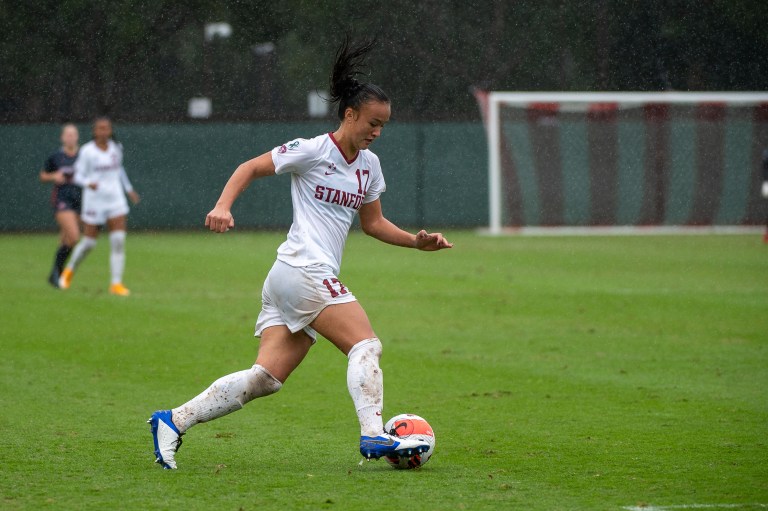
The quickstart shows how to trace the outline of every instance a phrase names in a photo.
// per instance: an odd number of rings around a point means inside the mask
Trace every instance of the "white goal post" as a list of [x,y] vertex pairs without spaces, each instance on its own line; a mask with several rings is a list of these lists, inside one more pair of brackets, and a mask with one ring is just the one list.
[[[476,91],[476,96],[483,112],[488,136],[489,230],[491,234],[501,234],[504,228],[503,221],[504,195],[503,186],[502,152],[506,143],[514,149],[519,142],[510,137],[505,140],[502,112],[503,107],[525,111],[533,108],[553,112],[553,123],[557,123],[556,115],[570,114],[587,116],[589,112],[622,112],[641,109],[650,105],[677,105],[690,108],[714,108],[749,107],[751,112],[761,110],[762,114],[749,114],[750,118],[768,120],[768,93],[758,92],[673,92],[651,93],[620,92],[614,93],[583,92],[488,92]],[[726,114],[718,114],[723,119]],[[525,124],[525,119],[518,124]]]

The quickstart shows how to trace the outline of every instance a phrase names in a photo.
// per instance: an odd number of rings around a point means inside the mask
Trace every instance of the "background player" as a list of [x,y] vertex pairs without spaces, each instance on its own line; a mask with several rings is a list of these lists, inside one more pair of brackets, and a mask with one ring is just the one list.
[[[763,151],[762,156],[762,173],[763,181],[761,189],[761,193],[764,199],[768,199],[768,148]],[[763,241],[768,244],[768,215],[766,218],[766,230],[764,234]]]
[[51,199],[55,220],[59,226],[60,236],[60,245],[56,252],[53,265],[48,279],[50,284],[55,287],[59,286],[59,279],[66,261],[79,238],[80,231],[79,224],[79,217],[81,205],[81,188],[73,183],[74,166],[79,150],[79,133],[75,124],[67,123],[62,128],[60,139],[62,144],[60,149],[49,156],[40,172],[40,181],[44,183],[54,183]]
[[390,100],[378,86],[359,82],[354,78],[373,44],[350,47],[348,38],[337,53],[331,79],[331,98],[339,103],[338,115],[341,122],[336,131],[310,139],[297,139],[240,165],[228,181],[214,209],[207,215],[205,225],[215,232],[224,232],[235,226],[230,210],[235,200],[252,180],[277,174],[290,174],[293,220],[287,239],[279,248],[277,259],[263,284],[262,309],[256,324],[256,335],[261,337],[256,363],[251,368],[222,377],[192,400],[174,409],[155,412],[150,419],[157,462],[167,469],[176,468],[175,454],[181,443],[181,436],[191,427],[238,410],[251,400],[276,393],[307,354],[318,332],[330,341],[348,357],[347,384],[357,412],[361,430],[360,451],[367,458],[424,452],[429,446],[417,440],[396,438],[384,432],[382,419],[383,379],[379,363],[382,347],[364,311],[351,292],[337,277],[346,238],[355,215],[359,212],[362,228],[368,235],[390,244],[425,250],[436,250],[453,247],[439,233],[429,234],[423,230],[415,235],[400,229],[383,216],[379,197],[386,188],[378,158],[368,149],[390,118]]
[[135,205],[140,199],[129,181],[123,165],[123,154],[122,145],[112,140],[112,125],[110,119],[101,117],[95,120],[93,127],[93,140],[83,146],[75,163],[74,182],[83,187],[83,197],[82,218],[84,225],[84,235],[73,251],[71,259],[62,273],[59,284],[62,289],[69,289],[75,270],[91,250],[95,247],[100,227],[106,224],[109,231],[111,283],[108,292],[125,297],[131,293],[122,283],[125,259],[126,219],[129,209],[125,194],[129,196]]

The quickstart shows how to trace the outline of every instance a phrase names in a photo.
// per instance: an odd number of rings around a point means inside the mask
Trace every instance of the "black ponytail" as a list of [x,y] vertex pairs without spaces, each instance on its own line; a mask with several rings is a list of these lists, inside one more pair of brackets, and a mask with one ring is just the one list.
[[385,92],[377,85],[358,81],[355,76],[361,73],[366,64],[366,57],[375,45],[375,39],[355,46],[352,45],[350,36],[346,35],[344,40],[337,52],[330,78],[330,101],[339,103],[338,112],[339,119],[343,120],[346,109],[350,107],[356,110],[364,103],[371,100],[376,100],[387,103],[391,102]]

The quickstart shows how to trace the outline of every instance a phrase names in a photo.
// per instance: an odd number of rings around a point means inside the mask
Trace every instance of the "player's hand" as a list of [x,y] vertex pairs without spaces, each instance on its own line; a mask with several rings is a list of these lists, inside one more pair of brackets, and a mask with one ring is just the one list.
[[65,183],[66,182],[66,178],[63,172],[64,171],[58,171],[53,174],[53,182],[57,185],[61,185]]
[[427,251],[434,251],[453,247],[453,244],[448,242],[441,233],[428,233],[424,230],[417,233],[415,247],[420,250]]
[[135,191],[133,190],[127,193],[127,194],[132,203],[135,205],[139,203],[141,199],[139,194]]
[[762,185],[761,193],[763,197],[768,199],[768,181],[764,181]]
[[214,232],[223,233],[234,227],[234,219],[230,211],[217,206],[206,216],[205,225],[207,227]]

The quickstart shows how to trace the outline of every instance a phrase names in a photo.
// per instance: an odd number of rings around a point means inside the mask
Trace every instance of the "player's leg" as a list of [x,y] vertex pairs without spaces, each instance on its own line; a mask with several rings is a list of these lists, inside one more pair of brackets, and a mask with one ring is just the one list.
[[99,232],[99,225],[94,223],[89,223],[84,218],[84,222],[83,236],[74,248],[70,258],[59,280],[59,287],[65,290],[69,288],[75,271],[79,265],[96,245]]
[[56,252],[52,269],[49,278],[49,282],[55,287],[59,287],[59,278],[64,269],[66,261],[79,239],[79,229],[78,214],[73,210],[69,209],[66,209],[55,212],[55,218],[60,230],[60,244]]
[[219,378],[206,390],[188,402],[173,410],[173,421],[181,433],[198,423],[206,422],[238,410],[251,400],[277,392],[293,371],[305,357],[312,343],[312,339],[303,331],[293,334],[283,325],[266,328],[262,334],[257,358],[254,367]]
[[80,229],[79,216],[76,211],[69,209],[57,213],[57,220],[60,226],[62,244],[68,246],[71,250],[78,243],[80,236]]
[[359,302],[354,301],[346,303],[327,305],[312,323],[311,327],[328,339],[340,350],[348,357],[351,350],[362,340],[371,339],[376,337],[368,317]]
[[384,431],[382,419],[383,391],[383,378],[379,363],[382,347],[374,332],[366,314],[358,301],[331,305],[324,308],[310,326],[329,340],[348,357],[347,383],[349,391],[356,408],[363,436],[378,436]]
[[107,220],[107,228],[109,232],[110,250],[110,264],[111,280],[109,290],[110,293],[120,296],[128,296],[131,292],[123,285],[122,281],[125,265],[125,247],[127,222],[125,214],[120,214]]
[[218,418],[238,410],[251,400],[276,393],[291,373],[303,360],[312,344],[313,340],[303,331],[292,334],[285,325],[276,325],[263,330],[256,364],[249,369],[223,376],[210,385],[207,389],[186,403],[171,410],[155,412],[150,419],[155,446],[156,461],[169,470],[176,468],[175,453],[181,444],[181,437],[191,426]]
[[377,458],[387,455],[409,455],[415,452],[424,452],[430,447],[425,443],[415,440],[394,438],[384,431],[382,415],[383,403],[383,374],[378,362],[382,353],[381,341],[376,337],[366,313],[357,301],[327,305],[311,324],[312,328],[329,340],[348,357],[347,383],[349,391],[356,409],[361,429],[360,453],[367,458]]

